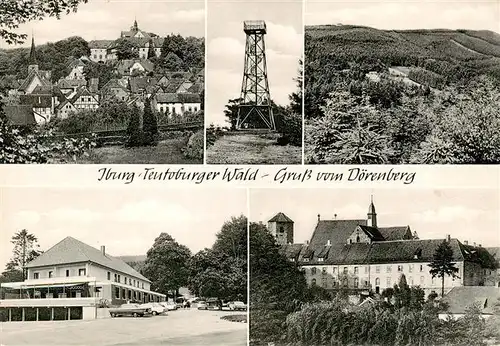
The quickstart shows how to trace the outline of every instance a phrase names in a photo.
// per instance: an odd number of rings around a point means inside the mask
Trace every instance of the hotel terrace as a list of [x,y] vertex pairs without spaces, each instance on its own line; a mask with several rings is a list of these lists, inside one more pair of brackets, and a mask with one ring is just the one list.
[[130,302],[143,303],[165,301],[166,296],[150,290],[150,281],[123,261],[106,253],[104,245],[99,250],[71,237],[66,237],[27,265],[27,279],[22,282],[1,283],[2,295],[0,301],[0,321],[6,321],[84,319],[94,319],[106,314],[105,309],[98,308]]

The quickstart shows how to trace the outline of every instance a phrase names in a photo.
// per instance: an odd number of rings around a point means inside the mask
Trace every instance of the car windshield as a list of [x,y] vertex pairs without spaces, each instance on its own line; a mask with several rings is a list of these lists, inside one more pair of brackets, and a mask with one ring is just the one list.
[[235,305],[244,305],[244,303],[242,302],[234,302]]

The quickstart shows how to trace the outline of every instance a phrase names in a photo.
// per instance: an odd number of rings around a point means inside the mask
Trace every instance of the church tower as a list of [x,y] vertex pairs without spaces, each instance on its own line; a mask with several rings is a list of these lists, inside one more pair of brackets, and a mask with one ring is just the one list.
[[373,196],[371,196],[371,201],[368,212],[367,217],[367,226],[377,228],[377,215],[375,209],[375,207],[373,201]]
[[134,34],[138,32],[139,28],[138,30],[138,24],[136,19],[135,19],[132,28],[131,26],[131,31],[135,33]]
[[38,66],[36,58],[36,53],[35,49],[34,36],[32,36],[32,41],[31,46],[29,59],[28,74],[32,71],[38,72]]
[[268,221],[268,231],[272,234],[276,241],[280,245],[293,244],[294,228],[294,221],[292,220],[283,213],[280,212]]

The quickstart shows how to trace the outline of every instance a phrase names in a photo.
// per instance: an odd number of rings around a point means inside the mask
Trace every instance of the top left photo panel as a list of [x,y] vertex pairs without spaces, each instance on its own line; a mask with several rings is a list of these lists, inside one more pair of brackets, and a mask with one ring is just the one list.
[[60,0],[29,2],[7,0],[0,9],[0,164],[40,163],[55,164],[204,164],[205,27],[205,1],[166,1]]

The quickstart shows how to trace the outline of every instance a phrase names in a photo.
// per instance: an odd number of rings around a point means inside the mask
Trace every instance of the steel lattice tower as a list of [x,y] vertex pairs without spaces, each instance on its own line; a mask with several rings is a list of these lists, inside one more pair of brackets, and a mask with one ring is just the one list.
[[236,128],[240,129],[245,122],[253,117],[259,117],[262,121],[269,129],[274,131],[276,128],[272,108],[268,80],[264,36],[267,32],[265,22],[261,20],[256,21],[244,21],[244,31],[246,35],[244,70],[241,91],[241,100],[238,109]]

